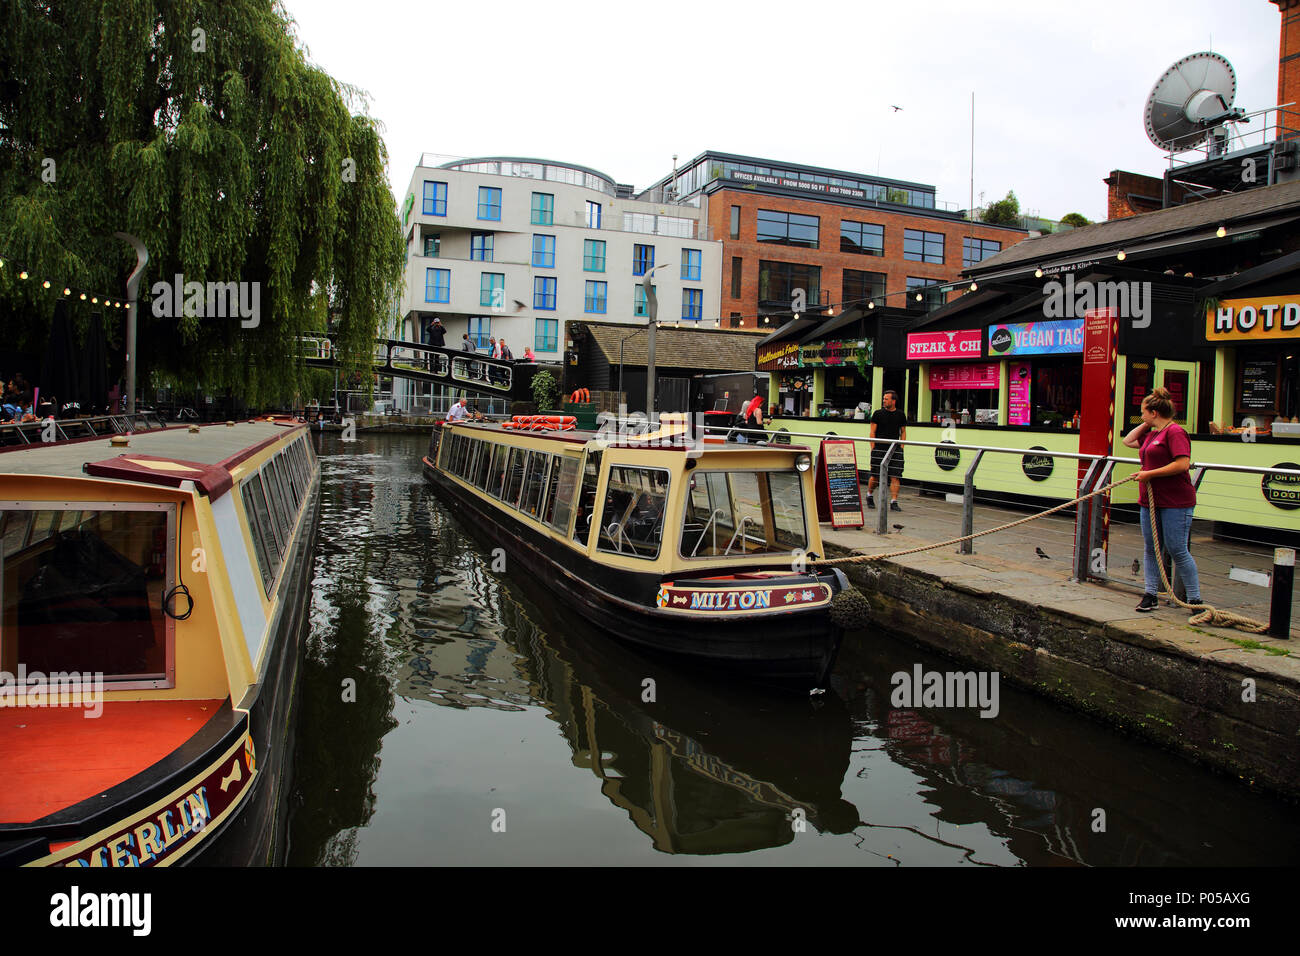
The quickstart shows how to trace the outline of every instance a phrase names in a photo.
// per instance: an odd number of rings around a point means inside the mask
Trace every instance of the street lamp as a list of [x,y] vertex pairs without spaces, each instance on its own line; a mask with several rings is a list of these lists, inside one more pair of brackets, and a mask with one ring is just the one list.
[[652,278],[655,271],[670,264],[662,263],[650,268],[644,275],[642,283],[646,299],[648,320],[647,393],[647,405],[646,414],[649,421],[654,422],[655,398],[655,335],[657,319],[657,299],[652,286]]

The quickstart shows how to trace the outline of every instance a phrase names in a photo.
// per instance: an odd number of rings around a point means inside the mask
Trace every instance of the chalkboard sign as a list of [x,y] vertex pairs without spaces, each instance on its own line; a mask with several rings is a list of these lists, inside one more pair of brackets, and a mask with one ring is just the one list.
[[1238,411],[1275,411],[1277,398],[1278,364],[1277,359],[1256,359],[1243,362],[1242,369],[1241,387]]
[[820,520],[828,520],[836,527],[863,527],[864,521],[854,442],[849,440],[823,440],[821,444],[817,489]]

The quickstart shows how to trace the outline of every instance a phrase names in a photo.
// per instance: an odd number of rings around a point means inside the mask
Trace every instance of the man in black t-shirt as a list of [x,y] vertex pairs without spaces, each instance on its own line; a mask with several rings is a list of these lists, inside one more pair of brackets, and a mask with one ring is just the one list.
[[[872,462],[868,488],[867,507],[875,509],[874,492],[880,467],[890,447],[895,448],[889,467],[891,501],[890,508],[895,511],[902,511],[897,501],[903,469],[904,446],[900,445],[893,446],[884,442],[872,442]],[[882,407],[871,416],[870,438],[906,440],[906,415],[896,407],[898,393],[888,389],[882,396]]]

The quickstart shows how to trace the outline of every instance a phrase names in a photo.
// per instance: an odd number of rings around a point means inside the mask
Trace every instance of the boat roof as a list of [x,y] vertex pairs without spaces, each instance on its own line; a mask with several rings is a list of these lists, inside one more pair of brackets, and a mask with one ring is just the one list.
[[[448,422],[443,427],[457,426],[502,435],[551,440],[580,445],[595,441],[618,447],[649,451],[680,452],[690,450],[687,444],[664,444],[665,438],[658,437],[658,432],[650,432],[641,442],[630,436],[614,441],[609,433],[585,429],[532,431],[525,429],[505,429],[500,423],[466,421]],[[809,446],[797,444],[769,444],[724,442],[710,438],[704,446],[710,454],[752,454],[763,451],[793,452],[810,450]]]
[[112,435],[0,448],[0,475],[38,475],[76,478],[93,477],[177,486],[189,479],[210,496],[217,497],[230,487],[232,470],[257,451],[305,424],[289,421],[239,421],[232,426],[222,423],[203,425],[194,433],[184,424],[161,430],[130,433],[127,448],[111,445]]

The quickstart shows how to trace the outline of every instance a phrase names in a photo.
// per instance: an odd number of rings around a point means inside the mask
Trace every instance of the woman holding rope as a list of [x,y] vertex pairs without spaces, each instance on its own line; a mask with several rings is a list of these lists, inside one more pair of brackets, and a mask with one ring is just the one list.
[[1136,609],[1140,612],[1154,611],[1158,605],[1157,596],[1161,583],[1150,523],[1152,509],[1147,506],[1149,493],[1159,521],[1159,538],[1170,554],[1178,574],[1185,583],[1188,605],[1202,605],[1197,568],[1187,547],[1197,495],[1188,475],[1190,467],[1190,441],[1184,429],[1173,421],[1174,408],[1170,391],[1160,386],[1142,401],[1142,422],[1123,438],[1124,446],[1140,449],[1141,469],[1137,475],[1142,529],[1145,546],[1145,593]]

